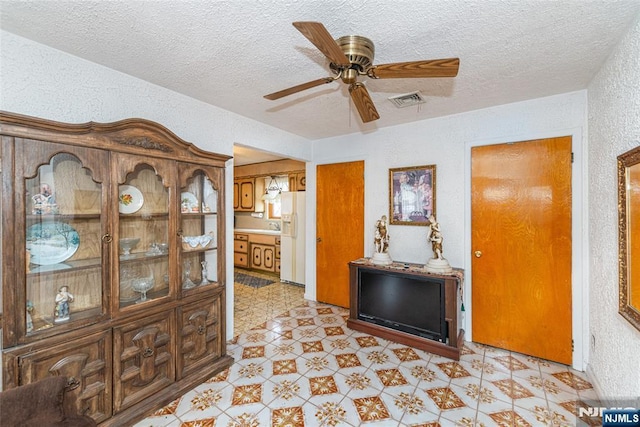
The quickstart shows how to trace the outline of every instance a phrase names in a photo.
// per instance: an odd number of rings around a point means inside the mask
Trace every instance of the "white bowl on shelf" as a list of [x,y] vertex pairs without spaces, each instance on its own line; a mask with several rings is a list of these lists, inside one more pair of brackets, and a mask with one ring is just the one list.
[[182,239],[183,244],[183,248],[187,250],[204,249],[209,247],[213,243],[214,239],[214,233],[210,231],[210,233],[198,236],[183,236]]

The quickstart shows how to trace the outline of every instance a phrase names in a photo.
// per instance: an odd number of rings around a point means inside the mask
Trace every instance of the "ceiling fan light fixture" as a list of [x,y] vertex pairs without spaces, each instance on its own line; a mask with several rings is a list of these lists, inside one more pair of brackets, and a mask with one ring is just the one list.
[[421,95],[419,91],[408,93],[391,97],[387,99],[398,108],[404,108],[410,106],[421,104],[426,102],[426,99]]

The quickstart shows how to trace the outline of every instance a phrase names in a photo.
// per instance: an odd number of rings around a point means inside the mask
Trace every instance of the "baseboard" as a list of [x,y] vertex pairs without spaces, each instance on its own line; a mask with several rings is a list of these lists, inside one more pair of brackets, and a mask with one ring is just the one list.
[[601,399],[604,394],[601,386],[598,380],[591,367],[591,364],[587,364],[587,366],[585,372],[589,381],[593,387],[595,392],[599,399]]

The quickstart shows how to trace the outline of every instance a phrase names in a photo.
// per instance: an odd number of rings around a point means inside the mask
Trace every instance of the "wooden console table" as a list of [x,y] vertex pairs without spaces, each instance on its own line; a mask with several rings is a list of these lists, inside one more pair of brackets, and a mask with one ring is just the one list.
[[[350,274],[350,314],[347,324],[349,328],[363,332],[456,360],[459,360],[464,338],[464,331],[461,327],[461,299],[458,295],[462,288],[464,274],[462,269],[454,269],[452,273],[447,275],[427,273],[424,269],[424,265],[396,262],[388,266],[374,265],[368,257],[349,262]],[[427,280],[434,277],[445,281],[445,317],[448,337],[447,342],[442,342],[426,338],[359,319],[358,309],[359,305],[358,284],[359,270],[380,271],[391,275],[395,274],[414,277],[418,280]]]

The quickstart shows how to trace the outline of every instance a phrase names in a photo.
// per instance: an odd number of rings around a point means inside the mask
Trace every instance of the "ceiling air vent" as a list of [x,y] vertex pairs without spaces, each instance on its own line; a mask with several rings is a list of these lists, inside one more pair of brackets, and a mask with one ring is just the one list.
[[409,93],[388,98],[390,102],[391,102],[398,108],[402,108],[423,103],[427,102],[418,91],[415,92]]

